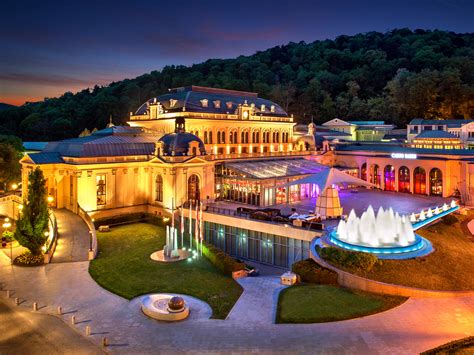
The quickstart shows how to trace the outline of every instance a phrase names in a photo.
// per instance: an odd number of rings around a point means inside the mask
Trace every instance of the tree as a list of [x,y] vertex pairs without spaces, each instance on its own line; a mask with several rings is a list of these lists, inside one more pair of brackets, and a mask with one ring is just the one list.
[[28,175],[28,192],[26,201],[24,201],[22,213],[16,224],[15,237],[19,244],[27,248],[34,255],[40,255],[42,251],[41,249],[47,239],[45,232],[48,226],[48,208],[46,192],[45,178],[41,169],[38,167]]
[[19,181],[21,177],[21,167],[19,161],[21,159],[22,143],[20,139],[16,137],[12,136],[0,136],[0,186],[3,185],[5,190],[8,190],[8,188],[11,183]]

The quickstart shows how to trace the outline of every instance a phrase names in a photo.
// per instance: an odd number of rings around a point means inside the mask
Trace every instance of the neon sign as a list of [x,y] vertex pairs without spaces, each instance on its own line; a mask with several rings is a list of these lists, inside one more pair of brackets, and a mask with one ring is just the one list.
[[417,154],[413,153],[392,153],[391,156],[391,158],[398,159],[417,159]]

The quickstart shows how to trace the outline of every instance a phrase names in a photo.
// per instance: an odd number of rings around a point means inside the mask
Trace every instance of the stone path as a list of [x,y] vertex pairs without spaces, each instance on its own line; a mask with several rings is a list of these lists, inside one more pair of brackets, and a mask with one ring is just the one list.
[[[257,290],[263,287],[276,287],[271,278],[260,281],[249,279],[242,282],[249,296],[256,291],[255,299],[244,297],[232,312],[229,320],[193,319],[172,324],[155,321],[143,315],[136,299],[130,302],[101,288],[88,275],[88,262],[51,264],[36,268],[24,268],[5,266],[0,271],[0,281],[4,289],[15,290],[16,296],[24,299],[20,309],[30,310],[33,302],[39,302],[40,313],[54,314],[59,304],[67,314],[60,317],[68,323],[72,314],[79,321],[75,328],[84,335],[85,325],[90,325],[93,333],[89,338],[98,345],[104,335],[110,339],[111,345],[108,350],[113,353],[144,353],[171,352],[208,353],[227,352],[240,353],[245,352],[266,353],[278,351],[308,353],[416,354],[444,343],[473,334],[474,326],[474,297],[434,299],[411,299],[399,307],[380,314],[347,321],[317,324],[272,324],[268,306],[259,311],[260,319],[254,316],[260,302]],[[263,299],[273,292],[265,292],[261,302],[267,304]],[[5,292],[0,292],[0,297],[5,298]],[[7,300],[11,305],[14,300]]]
[[238,280],[239,284],[243,287],[244,291],[232,310],[228,315],[227,320],[242,322],[271,324],[274,323],[276,315],[276,307],[279,293],[285,287],[280,284],[280,278],[277,276],[263,276],[259,277],[252,277],[242,278]]
[[88,261],[88,252],[90,244],[90,240],[89,229],[83,220],[77,215],[66,209],[56,209],[54,212],[57,219],[59,236],[57,246],[52,259],[52,263],[83,261]]
[[17,307],[13,308],[0,301],[0,354],[5,355],[12,354],[64,354],[66,348],[68,353],[75,354],[104,354],[103,350],[80,335],[60,320],[53,316],[39,313],[33,313],[23,310],[21,310]]

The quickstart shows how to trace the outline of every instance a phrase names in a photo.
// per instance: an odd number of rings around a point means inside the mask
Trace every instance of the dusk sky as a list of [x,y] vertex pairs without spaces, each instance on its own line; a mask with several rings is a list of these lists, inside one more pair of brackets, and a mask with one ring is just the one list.
[[211,58],[226,58],[249,54],[277,45],[302,41],[311,42],[319,39],[334,38],[342,34],[353,34],[375,30],[384,31],[400,27],[449,30],[457,32],[473,32],[474,1],[466,0],[387,1],[383,0],[365,1],[278,1],[181,1],[117,1],[100,0],[92,1],[37,1],[7,0],[2,3],[0,14],[0,101],[17,105],[60,95],[66,91],[76,92],[81,89],[143,74],[170,64],[193,64]]

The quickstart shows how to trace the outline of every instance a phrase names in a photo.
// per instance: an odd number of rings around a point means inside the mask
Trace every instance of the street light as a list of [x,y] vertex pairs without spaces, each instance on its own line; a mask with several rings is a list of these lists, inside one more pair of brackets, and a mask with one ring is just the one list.
[[50,195],[47,197],[47,201],[50,205],[54,200],[54,197]]
[[11,187],[13,191],[17,190],[18,186],[18,184],[14,183],[11,185]]
[[[3,227],[6,230],[4,231],[8,231],[8,230],[12,225],[9,218],[7,216],[4,220]],[[10,243],[10,257],[11,265],[13,265],[12,251],[12,247],[13,243],[11,241]],[[4,237],[2,237],[2,242],[1,246],[4,247],[6,246],[6,238]]]

